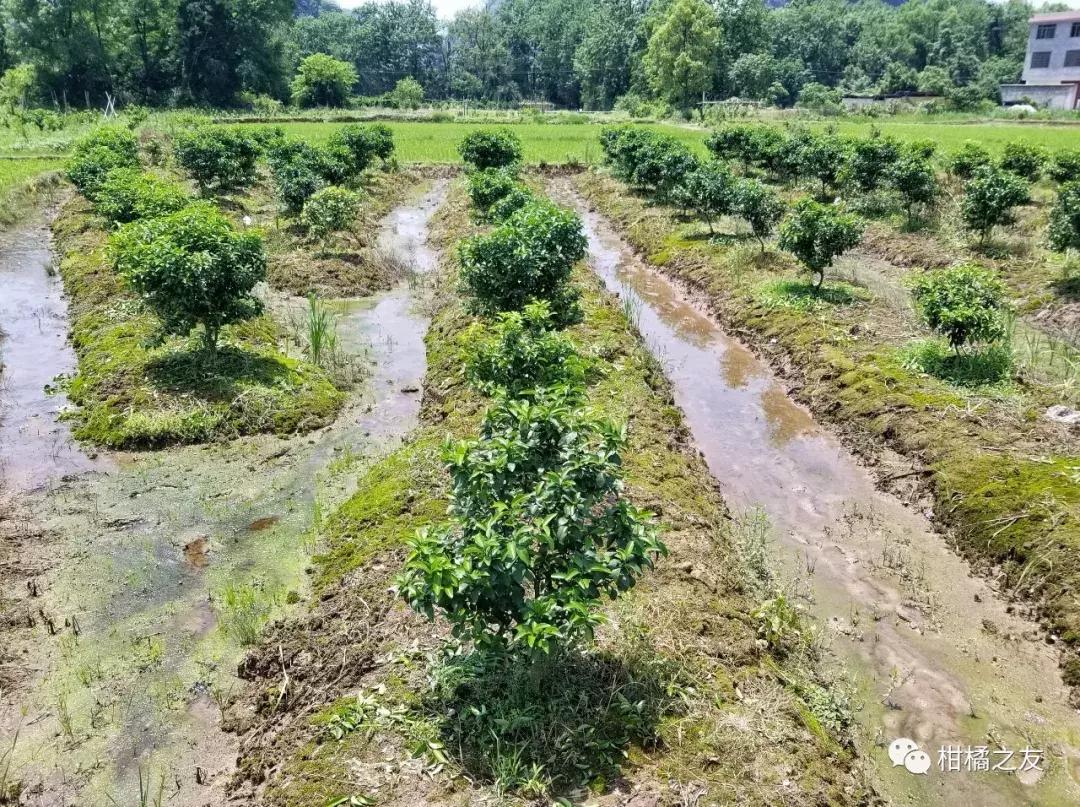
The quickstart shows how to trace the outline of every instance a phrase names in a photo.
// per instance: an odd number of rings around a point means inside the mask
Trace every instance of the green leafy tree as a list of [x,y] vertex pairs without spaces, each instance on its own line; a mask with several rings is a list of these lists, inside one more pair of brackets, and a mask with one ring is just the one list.
[[470,326],[463,338],[465,373],[469,382],[487,395],[503,394],[519,397],[531,390],[560,385],[581,385],[584,379],[585,365],[568,337],[554,329],[555,324],[548,304],[544,300],[526,304],[522,312],[502,312],[492,324],[478,322]]
[[301,223],[311,236],[325,242],[333,233],[349,230],[354,224],[361,207],[361,196],[356,192],[336,186],[329,186],[314,192],[304,203],[300,218]]
[[848,156],[841,173],[843,180],[852,184],[861,192],[868,193],[878,189],[886,179],[893,164],[900,158],[901,150],[899,143],[893,138],[875,134],[866,138],[857,138],[851,143]]
[[710,233],[714,233],[713,224],[715,219],[732,212],[735,204],[735,193],[736,179],[726,165],[716,160],[706,162],[689,172],[674,191],[674,199],[683,206],[692,209],[707,222]]
[[670,135],[648,132],[646,137],[636,144],[632,154],[626,153],[623,158],[629,160],[629,181],[635,186],[644,190],[662,202],[672,201],[674,191],[684,183],[689,175],[699,167],[700,162],[684,143]]
[[999,340],[1005,335],[1008,306],[1005,287],[994,272],[973,263],[923,273],[917,276],[912,285],[913,296],[921,316],[928,326],[946,337],[954,351],[958,353],[963,346]]
[[583,38],[574,53],[574,72],[581,86],[582,103],[588,109],[610,109],[618,98],[629,88],[637,54],[635,50],[637,17],[632,0],[604,0],[596,4],[586,23]]
[[372,164],[376,157],[386,163],[393,155],[395,147],[391,128],[383,124],[360,125],[354,124],[347,124],[336,131],[328,141],[328,146],[350,156],[346,159],[350,164],[348,179],[359,175]]
[[798,95],[797,106],[802,107],[821,114],[838,114],[842,109],[840,104],[841,96],[840,91],[817,82],[811,82],[802,87]]
[[718,160],[743,162],[744,168],[752,164],[755,151],[755,140],[761,127],[756,125],[748,124],[726,124],[710,133],[705,142],[706,146]]
[[921,93],[945,97],[954,87],[951,77],[945,69],[937,65],[929,65],[918,75],[917,88]]
[[352,64],[321,53],[316,53],[305,58],[300,64],[291,86],[292,100],[297,106],[304,107],[318,106],[333,107],[345,107],[358,78],[356,69]]
[[785,204],[777,193],[761,182],[751,179],[745,179],[738,182],[734,190],[735,210],[750,226],[760,245],[763,254],[765,250],[765,240],[773,231],[782,218],[786,209]]
[[918,76],[915,70],[908,65],[898,61],[891,61],[879,80],[879,88],[881,92],[891,94],[913,91],[918,87]]
[[1080,181],[1074,181],[1063,185],[1051,211],[1047,233],[1049,244],[1056,251],[1080,250]]
[[157,217],[178,211],[189,203],[188,195],[178,184],[144,172],[137,167],[114,169],[107,174],[96,195],[94,210],[114,223],[126,223],[140,219]]
[[716,65],[717,45],[720,33],[717,17],[712,7],[703,0],[674,0],[649,39],[643,61],[645,72],[654,91],[677,108],[686,112],[711,88]]
[[174,156],[178,165],[192,177],[204,195],[214,190],[225,191],[247,186],[254,181],[256,174],[256,162],[262,151],[260,144],[250,131],[238,126],[230,127],[207,125],[177,132],[174,137],[173,146]]
[[535,200],[514,213],[490,233],[465,239],[458,246],[461,285],[471,311],[484,316],[494,316],[501,312],[522,310],[531,301],[546,301],[556,321],[563,325],[577,316],[576,293],[569,283],[573,265],[584,257],[587,245],[580,218],[574,213],[542,200]]
[[803,198],[795,204],[790,215],[781,225],[779,235],[779,247],[795,255],[805,269],[814,275],[814,289],[820,288],[824,278],[825,270],[832,265],[836,257],[855,246],[862,240],[863,224],[857,217],[839,210],[834,206],[821,204],[809,198]]
[[36,81],[36,70],[33,64],[24,63],[7,69],[0,78],[0,104],[8,114],[14,114],[26,108]]
[[836,187],[846,162],[847,153],[844,141],[834,134],[809,132],[797,142],[795,155],[800,175],[815,178],[820,182],[822,195],[827,194],[830,188]]
[[1013,207],[1030,201],[1029,183],[1016,175],[992,166],[985,166],[977,169],[965,188],[965,193],[962,205],[962,216],[966,228],[979,234],[980,242],[985,243],[996,226],[1011,223]]
[[470,132],[463,138],[458,147],[459,153],[464,161],[475,169],[506,168],[519,164],[522,158],[522,149],[520,140],[516,134],[507,128],[499,129],[481,129]]
[[916,210],[920,207],[932,207],[941,191],[932,162],[917,153],[907,152],[888,168],[888,179],[893,189],[900,195],[905,207],[909,226],[914,223]]
[[255,232],[238,232],[212,203],[196,203],[166,216],[138,221],[123,226],[110,239],[110,248],[116,270],[159,318],[166,332],[185,336],[201,325],[205,350],[212,354],[216,352],[222,326],[254,317],[261,311],[261,302],[251,294],[254,286],[266,276],[266,260],[261,237]]
[[409,553],[396,588],[413,609],[432,618],[440,611],[450,622],[455,636],[475,642],[482,649],[544,655],[589,640],[602,620],[598,605],[628,590],[665,550],[652,515],[631,505],[623,496],[619,455],[625,444],[625,431],[579,408],[576,393],[558,388],[542,390],[527,398],[499,398],[486,414],[479,439],[448,444],[443,453],[451,478],[450,522],[420,529],[409,543]]
[[730,79],[732,88],[738,97],[761,101],[768,100],[773,86],[778,81],[779,73],[776,58],[769,53],[744,53],[736,60],[731,69]]
[[424,100],[424,90],[421,84],[412,77],[408,76],[396,82],[394,89],[389,94],[389,99],[392,106],[399,109],[415,110],[421,106]]
[[518,186],[518,179],[515,171],[501,168],[490,168],[469,172],[467,179],[467,183],[470,199],[479,217],[484,220],[489,217],[492,207]]

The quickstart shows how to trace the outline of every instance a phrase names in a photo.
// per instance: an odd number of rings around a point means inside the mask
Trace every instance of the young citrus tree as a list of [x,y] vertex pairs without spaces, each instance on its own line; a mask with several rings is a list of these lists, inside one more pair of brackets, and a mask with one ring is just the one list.
[[577,316],[576,292],[569,283],[573,265],[584,257],[587,245],[580,218],[571,211],[560,208],[544,200],[533,200],[524,205],[488,234],[465,239],[458,246],[461,285],[472,313],[492,317],[504,311],[521,311],[530,301],[543,300],[549,304],[554,319],[561,325],[571,321]]
[[946,162],[947,169],[953,176],[963,179],[970,179],[978,169],[992,164],[992,159],[988,150],[980,144],[973,141],[966,141],[963,145],[949,156]]
[[736,179],[724,163],[717,160],[712,160],[701,164],[685,176],[672,193],[673,200],[685,207],[695,210],[699,216],[706,220],[710,234],[714,232],[713,223],[716,218],[731,213],[734,208]]
[[508,168],[522,162],[522,148],[520,140],[517,135],[507,128],[499,129],[483,129],[470,132],[462,140],[457,149],[463,160],[473,168],[481,170],[491,168]]
[[1012,208],[1029,200],[1030,196],[1027,182],[1013,173],[991,166],[984,166],[977,169],[966,187],[962,207],[962,216],[967,229],[977,232],[981,243],[985,243],[996,226],[1010,223],[1012,219]]
[[1031,182],[1038,180],[1048,160],[1046,150],[1039,146],[1021,141],[1008,142],[1004,147],[999,164],[1002,169]]
[[652,515],[633,506],[624,498],[620,454],[625,444],[625,430],[599,419],[580,407],[578,392],[562,387],[543,389],[526,398],[500,397],[486,413],[479,438],[447,444],[443,455],[452,479],[449,522],[420,529],[409,543],[409,554],[396,588],[413,609],[431,618],[441,612],[450,622],[455,636],[473,641],[480,649],[537,655],[570,648],[591,636],[603,619],[596,607],[628,590],[665,550]]
[[1009,308],[1004,285],[992,270],[973,264],[966,264],[924,273],[916,277],[912,284],[912,290],[920,315],[929,327],[945,336],[956,354],[966,345],[997,341],[1006,334],[1005,316]]
[[98,189],[94,205],[97,212],[114,223],[126,223],[139,219],[156,217],[177,211],[187,205],[190,200],[182,187],[176,183],[148,174],[137,168],[118,168],[109,172]]
[[116,127],[100,127],[74,143],[65,171],[68,178],[87,198],[93,201],[109,173],[117,168],[139,168],[137,139],[130,131]]
[[786,208],[778,194],[763,183],[752,179],[738,181],[734,190],[734,208],[736,213],[747,221],[759,243],[763,254],[765,250],[765,240],[773,231],[783,216]]
[[780,225],[779,246],[793,254],[814,277],[814,288],[819,289],[823,281],[825,270],[832,265],[836,257],[855,246],[862,240],[863,224],[858,217],[844,212],[831,205],[822,205],[807,196],[795,203],[790,216]]
[[204,195],[214,189],[223,191],[243,187],[254,181],[256,173],[256,162],[262,151],[259,141],[250,131],[237,127],[230,127],[208,125],[189,130],[182,130],[175,135],[173,149],[177,164],[191,176]]
[[914,224],[917,207],[931,208],[938,197],[940,189],[932,162],[916,153],[909,152],[902,155],[890,166],[887,175],[890,185],[901,196],[906,212],[909,226]]
[[1047,233],[1050,246],[1056,251],[1080,250],[1080,179],[1064,185],[1061,189],[1050,215],[1050,219]]
[[184,336],[201,325],[204,346],[209,355],[216,352],[220,332],[223,326],[253,317],[261,311],[261,302],[251,294],[254,285],[265,278],[266,260],[261,237],[254,232],[238,232],[212,203],[195,203],[167,216],[134,222],[123,226],[109,240],[115,268],[160,320],[166,332]]
[[334,233],[347,230],[353,225],[360,210],[361,198],[357,192],[336,186],[330,186],[321,189],[312,194],[303,205],[300,221],[311,236],[324,242]]

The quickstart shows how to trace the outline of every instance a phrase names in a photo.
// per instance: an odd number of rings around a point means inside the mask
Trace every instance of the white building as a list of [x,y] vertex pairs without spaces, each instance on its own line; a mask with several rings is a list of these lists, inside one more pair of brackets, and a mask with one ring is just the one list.
[[1029,36],[1021,84],[1001,84],[1002,103],[1007,104],[1031,101],[1040,106],[1062,109],[1080,109],[1080,10],[1064,12],[1037,14],[1029,20]]

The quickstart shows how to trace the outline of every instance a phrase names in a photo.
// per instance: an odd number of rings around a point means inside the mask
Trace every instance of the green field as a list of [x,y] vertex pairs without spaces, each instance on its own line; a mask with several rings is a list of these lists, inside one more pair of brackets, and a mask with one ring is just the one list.
[[[951,151],[969,139],[978,141],[993,152],[998,152],[1005,143],[1016,140],[1040,144],[1052,150],[1080,147],[1080,126],[1026,123],[967,123],[921,122],[860,119],[840,119],[834,122],[815,121],[811,124],[816,128],[834,126],[840,134],[865,136],[875,127],[902,140],[929,140],[937,144],[940,151]],[[570,124],[528,123],[509,126],[522,140],[525,159],[529,164],[578,162],[589,164],[598,162],[601,156],[598,138],[602,125],[594,123]],[[391,121],[386,124],[393,130],[398,158],[405,163],[458,163],[457,144],[472,129],[491,128],[491,124],[410,122]],[[289,135],[317,143],[326,141],[342,124],[327,122],[286,122],[278,125]],[[707,129],[662,124],[644,124],[647,128],[672,134],[703,154]],[[273,124],[241,124],[247,126],[268,126]]]
[[[560,124],[528,123],[509,126],[522,140],[525,161],[531,164],[543,162],[560,163],[575,161],[586,163],[597,163],[601,156],[599,145],[600,123]],[[392,121],[386,123],[393,131],[398,160],[408,163],[459,163],[457,145],[468,132],[477,129],[493,128],[491,124],[409,122]],[[289,135],[317,143],[326,141],[343,124],[316,122],[286,122],[278,125]],[[648,128],[669,133],[704,151],[702,144],[705,131],[661,124],[647,124]],[[246,126],[265,126],[273,124],[242,124]]]
[[57,169],[62,165],[60,160],[49,158],[33,159],[0,159],[0,197],[5,196],[10,190],[31,178],[46,171]]

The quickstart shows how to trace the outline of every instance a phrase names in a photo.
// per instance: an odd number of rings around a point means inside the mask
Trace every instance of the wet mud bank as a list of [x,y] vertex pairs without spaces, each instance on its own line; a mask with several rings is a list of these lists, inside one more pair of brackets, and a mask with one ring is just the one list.
[[[729,335],[686,292],[642,262],[607,221],[591,210],[566,181],[555,182],[556,196],[577,208],[586,222],[592,267],[633,316],[647,345],[662,365],[695,440],[731,506],[763,509],[774,529],[773,553],[793,581],[794,593],[805,598],[857,692],[860,753],[871,761],[878,789],[898,803],[966,805],[1069,804],[1080,798],[1080,722],[1060,678],[1057,648],[1047,644],[1037,625],[1023,618],[953,552],[920,508],[879,490],[873,475],[804,409],[793,402],[771,368]],[[1042,750],[1044,772],[978,772],[937,770],[939,748],[949,746]],[[897,737],[911,738],[931,754],[934,768],[924,777],[890,762],[886,746]]]
[[[324,512],[351,494],[356,470],[392,450],[415,425],[420,406],[419,385],[425,370],[423,340],[427,319],[412,305],[423,284],[403,282],[390,291],[366,299],[333,301],[339,349],[369,370],[364,382],[348,394],[341,414],[331,424],[301,436],[256,435],[228,442],[141,453],[116,452],[97,456],[94,469],[46,469],[43,484],[19,493],[18,504],[26,520],[50,537],[56,568],[39,578],[33,598],[25,593],[14,607],[21,616],[17,656],[31,678],[21,691],[2,693],[4,748],[14,748],[10,779],[22,782],[23,805],[140,803],[144,795],[177,805],[220,804],[236,755],[236,737],[222,730],[222,714],[239,689],[236,669],[245,647],[257,641],[266,623],[306,596],[311,553],[316,550]],[[402,264],[419,274],[429,270],[435,258],[423,243],[426,224],[445,192],[439,181],[384,220],[378,239]],[[75,463],[91,461],[66,439]],[[55,325],[64,351],[62,317]]]

